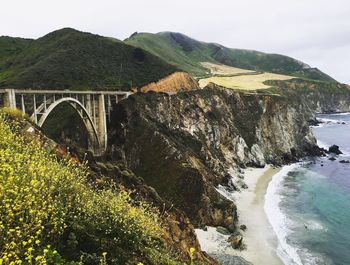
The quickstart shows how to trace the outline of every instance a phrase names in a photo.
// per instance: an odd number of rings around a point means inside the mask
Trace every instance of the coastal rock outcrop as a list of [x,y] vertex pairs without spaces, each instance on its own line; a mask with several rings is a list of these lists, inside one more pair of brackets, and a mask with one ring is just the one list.
[[329,147],[328,151],[331,153],[333,153],[337,155],[343,154],[340,150],[338,145],[333,145]]
[[242,244],[243,238],[241,235],[233,235],[228,238],[228,241],[234,249],[236,249],[240,248]]
[[152,186],[161,197],[173,203],[175,207],[184,211],[196,227],[202,227],[206,225],[222,226],[234,231],[237,219],[236,208],[233,202],[219,193],[216,188],[230,178],[235,181],[239,176],[239,167],[254,166],[261,167],[268,163],[280,164],[307,155],[316,145],[316,141],[309,129],[308,121],[312,115],[303,109],[303,105],[291,104],[286,98],[270,95],[259,95],[239,92],[215,86],[211,86],[204,89],[185,92],[172,95],[157,93],[135,94],[119,104],[113,113],[109,139],[110,146],[108,150],[110,159],[122,159],[136,174],[144,179],[146,184]]

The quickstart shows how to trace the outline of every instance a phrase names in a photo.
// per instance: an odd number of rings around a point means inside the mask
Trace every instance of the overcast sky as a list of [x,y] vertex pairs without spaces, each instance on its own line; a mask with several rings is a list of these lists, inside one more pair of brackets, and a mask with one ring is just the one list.
[[148,32],[173,31],[180,32],[202,41],[219,43],[229,47],[251,49],[288,55],[301,60],[329,74],[342,83],[350,83],[350,0],[213,0],[179,0],[175,1],[161,0],[128,0],[124,1],[114,0],[29,0],[0,0],[0,35],[4,35],[37,38],[59,28],[70,27],[102,35],[124,39],[136,31],[141,32]]

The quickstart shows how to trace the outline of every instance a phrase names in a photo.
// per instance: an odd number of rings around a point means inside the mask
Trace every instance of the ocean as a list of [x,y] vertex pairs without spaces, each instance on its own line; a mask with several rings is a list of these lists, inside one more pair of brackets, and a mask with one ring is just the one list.
[[283,167],[281,171],[273,177],[266,192],[264,209],[278,238],[278,254],[285,264],[310,265],[314,264],[321,265],[350,265],[350,163],[340,163],[341,160],[350,160],[350,113],[323,115],[317,117],[325,123],[312,128],[317,139],[319,146],[327,148],[336,143],[344,154],[337,157],[335,161],[329,160],[329,156],[325,157],[308,159],[303,162]]

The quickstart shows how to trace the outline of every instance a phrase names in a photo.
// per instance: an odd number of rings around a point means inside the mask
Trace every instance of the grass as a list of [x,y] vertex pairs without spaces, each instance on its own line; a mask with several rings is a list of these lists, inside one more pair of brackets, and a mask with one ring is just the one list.
[[[160,260],[158,264],[174,264],[160,241],[162,231],[157,211],[145,203],[133,201],[127,192],[119,191],[111,185],[106,185],[102,188],[97,189],[93,184],[87,182],[88,172],[87,167],[67,158],[58,158],[47,150],[39,135],[30,135],[22,131],[23,123],[27,123],[19,113],[2,109],[0,115],[0,264],[102,264],[106,262],[110,264],[127,264],[144,260],[152,260],[153,256]],[[161,257],[171,261],[163,263]]]
[[234,75],[241,74],[254,73],[254,71],[250,70],[233,67],[225,65],[218,64],[207,62],[202,62],[201,65],[210,70],[211,74],[214,75]]
[[202,51],[203,47],[197,45],[191,42],[187,43],[186,39],[182,42],[178,37],[176,42],[173,37],[179,36],[181,39],[180,35],[172,35],[172,33],[165,32],[157,34],[145,33],[137,34],[124,41],[125,43],[144,49],[153,54],[154,54],[170,64],[174,65],[180,69],[188,72],[196,76],[200,76],[204,75],[209,74],[209,70],[202,66],[197,62],[205,61],[209,61],[216,62],[208,56],[209,52],[203,53]]
[[236,76],[222,76],[218,77],[218,76],[211,77],[199,80],[199,84],[202,88],[206,86],[210,83],[214,83],[221,86],[228,88],[235,89],[249,90],[266,89],[272,87],[263,83],[268,80],[289,80],[295,77],[289,76],[270,73],[263,73],[261,74],[238,75]]

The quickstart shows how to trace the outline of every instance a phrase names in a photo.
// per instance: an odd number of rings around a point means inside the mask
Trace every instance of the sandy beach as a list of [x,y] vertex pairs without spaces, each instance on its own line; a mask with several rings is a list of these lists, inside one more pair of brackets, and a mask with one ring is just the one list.
[[[276,253],[277,245],[277,238],[267,218],[264,208],[264,198],[268,185],[272,178],[280,170],[267,165],[264,169],[249,168],[245,169],[244,175],[244,179],[249,188],[241,192],[233,194],[234,200],[237,205],[239,218],[239,225],[243,224],[247,226],[247,231],[240,231],[244,237],[243,242],[247,248],[243,250],[235,250],[227,244],[228,235],[224,235],[217,232],[215,228],[209,227],[206,232],[198,228],[196,230],[202,249],[208,253],[212,253],[216,256],[225,255],[225,260],[229,261],[229,256],[238,256],[255,265],[284,265]],[[224,264],[230,264],[229,262]]]

